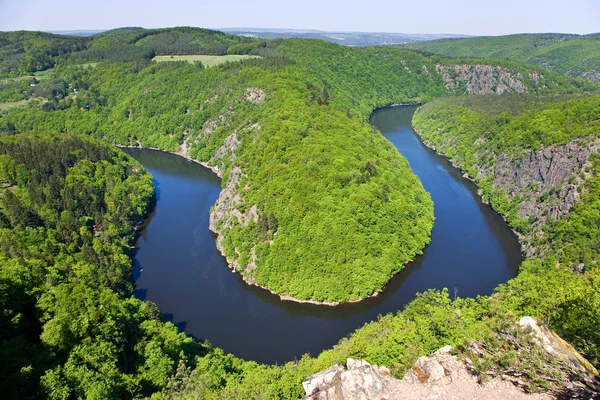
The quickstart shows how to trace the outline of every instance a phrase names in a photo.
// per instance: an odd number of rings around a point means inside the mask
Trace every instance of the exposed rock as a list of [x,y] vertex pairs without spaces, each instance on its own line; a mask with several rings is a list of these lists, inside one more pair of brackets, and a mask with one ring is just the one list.
[[462,89],[465,93],[472,94],[498,94],[515,92],[520,93],[527,92],[527,86],[524,81],[523,77],[520,73],[514,74],[498,66],[477,64],[473,65],[458,65],[452,66],[436,65],[436,71],[441,74],[447,89],[453,91],[459,91]]
[[213,157],[215,159],[221,159],[227,156],[228,157],[233,158],[235,149],[239,146],[240,142],[237,131],[227,137],[223,145],[218,149]]
[[595,70],[590,70],[585,72],[581,75],[584,79],[585,79],[589,80],[593,82],[600,83],[600,72]]
[[597,378],[598,372],[594,366],[589,363],[583,356],[569,344],[548,328],[544,326],[539,326],[536,320],[531,317],[527,316],[520,319],[519,325],[526,333],[531,333],[539,340],[539,344],[543,347],[545,351],[552,355],[557,357],[568,366],[572,373],[578,375],[583,382],[589,387],[599,389]]
[[222,113],[219,117],[206,121],[204,125],[199,139],[207,138],[209,136],[228,120],[228,115]]
[[544,75],[542,74],[538,74],[537,72],[533,72],[529,74],[530,79],[531,79],[537,84],[539,83],[540,79],[544,79]]
[[[242,227],[246,226],[251,221],[258,222],[258,209],[255,204],[248,208],[244,207],[245,201],[238,191],[238,185],[244,174],[241,168],[235,164],[235,152],[241,141],[240,136],[240,132],[247,130],[260,130],[259,124],[252,124],[232,133],[225,141],[208,163],[210,165],[217,169],[217,175],[222,176],[224,158],[228,158],[232,165],[230,169],[226,186],[222,188],[216,203],[210,214],[209,229],[213,232],[218,234],[216,244],[219,251],[226,257],[228,264],[234,271],[245,271],[244,278],[248,283],[253,283],[253,278],[249,275],[256,267],[257,257],[253,247],[251,251],[251,261],[246,265],[240,265],[240,255],[238,249],[235,249],[237,257],[232,259],[230,255],[225,255],[223,244],[223,237],[217,223],[219,221],[221,229],[230,227],[235,219]],[[243,212],[239,209],[245,209]]]
[[258,104],[264,102],[265,98],[265,93],[262,89],[253,87],[251,88],[247,88],[245,94],[245,99],[250,102],[254,104]]
[[[338,365],[316,374],[303,381],[303,385],[306,395],[303,400],[423,400],[436,399],[454,400],[471,399],[492,400],[500,399],[529,400],[549,400],[553,397],[546,394],[527,394],[509,382],[498,378],[494,379],[481,386],[476,378],[458,358],[449,354],[450,347],[445,347],[427,357],[420,358],[416,365],[406,375],[402,381],[392,377],[387,368],[369,364],[365,361],[348,360],[346,369]],[[433,374],[425,373],[425,369]]]
[[555,188],[560,187],[574,172],[578,172],[583,169],[592,153],[598,150],[600,144],[600,140],[589,142],[575,140],[563,146],[550,146],[538,151],[532,151],[522,159],[514,161],[505,156],[499,158],[495,167],[495,174],[494,187],[506,189],[510,195],[528,186],[534,182],[538,182],[541,194]]
[[459,371],[462,366],[461,364],[455,356],[451,355],[452,350],[453,350],[451,346],[445,346],[434,353],[429,357],[421,357],[418,359],[413,367],[404,377],[404,381],[417,384],[433,383],[445,379],[447,380],[452,378],[452,375]]
[[392,386],[398,382],[393,378],[387,368],[369,364],[368,362],[349,358],[347,361],[347,370],[337,364],[326,370],[310,377],[303,381],[303,385],[306,395],[305,399],[322,400],[334,400],[353,399],[359,400],[380,399],[389,399],[392,394]]
[[[554,333],[546,328],[539,326],[532,317],[524,317],[519,324],[527,332],[532,332],[539,340],[539,344],[550,354],[559,358],[571,372],[568,379],[563,382],[564,388],[556,388],[553,392],[533,394],[525,393],[513,376],[508,376],[492,378],[484,384],[480,384],[476,375],[465,361],[452,354],[453,350],[452,346],[445,346],[427,357],[421,357],[401,380],[394,378],[387,368],[369,364],[365,361],[348,359],[346,369],[337,364],[326,370],[311,376],[302,382],[306,395],[305,400],[372,400],[392,399],[406,400],[444,399],[448,400],[471,399],[492,400],[490,399],[547,400],[561,396],[584,396],[578,398],[592,398],[597,395],[597,371],[575,350]],[[474,342],[472,346],[474,354],[486,352]]]
[[[600,149],[600,139],[592,139],[582,140],[578,139],[561,146],[552,146],[536,151],[532,151],[520,159],[512,159],[506,156],[500,156],[496,162],[494,169],[494,188],[504,190],[511,201],[518,194],[522,199],[519,205],[518,213],[521,218],[532,219],[532,236],[541,235],[543,226],[548,218],[556,220],[566,217],[572,208],[581,198],[579,189],[584,180],[582,175],[589,164],[589,156]],[[534,255],[539,250],[525,242],[524,247],[527,255]],[[486,176],[490,172],[480,170],[478,177]]]
[[215,94],[215,95],[209,98],[205,99],[204,103],[207,104],[209,104],[213,102],[217,99],[218,99],[219,95],[217,94]]

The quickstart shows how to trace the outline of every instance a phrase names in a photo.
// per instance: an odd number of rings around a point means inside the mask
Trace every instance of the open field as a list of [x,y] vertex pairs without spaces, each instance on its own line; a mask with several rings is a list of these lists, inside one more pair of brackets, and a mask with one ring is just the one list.
[[34,76],[39,81],[47,80],[52,77],[51,73],[53,72],[53,68],[45,71],[38,71],[31,74],[18,76],[14,77],[10,77],[0,78],[0,84],[5,84],[11,82],[18,82],[30,79]]
[[19,100],[21,101],[12,102],[0,103],[0,111],[5,110],[16,107],[25,106],[28,102],[28,100]]
[[192,63],[195,61],[201,61],[205,67],[210,67],[227,62],[232,62],[239,61],[244,59],[253,58],[260,58],[259,56],[249,55],[226,55],[222,56],[202,55],[175,55],[171,56],[157,56],[152,59],[157,62],[172,61],[186,61]]

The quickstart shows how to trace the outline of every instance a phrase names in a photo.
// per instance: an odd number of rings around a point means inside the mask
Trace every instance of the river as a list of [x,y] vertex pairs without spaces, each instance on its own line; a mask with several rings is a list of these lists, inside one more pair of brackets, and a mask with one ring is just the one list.
[[490,294],[498,284],[505,282],[516,275],[521,259],[520,247],[515,236],[500,216],[478,199],[475,185],[461,176],[447,160],[425,147],[411,129],[411,121],[415,107],[392,107],[373,112],[371,123],[385,135],[407,159],[434,201],[435,223],[430,244],[420,256],[393,279],[379,296],[356,303],[334,307],[310,305],[284,301],[264,290],[247,284],[227,267],[226,262],[217,251],[213,234],[208,230],[210,208],[219,196],[220,181],[210,170],[172,154],[151,150],[126,149],[127,153],[140,161],[153,176],[157,191],[157,205],[139,231],[134,258],[136,297],[155,302],[165,317],[196,339],[207,340],[213,345],[242,358],[265,363],[282,363],[299,358],[305,353],[316,355],[377,316],[399,310],[414,298],[416,293],[432,288],[449,288],[451,294],[466,297]]

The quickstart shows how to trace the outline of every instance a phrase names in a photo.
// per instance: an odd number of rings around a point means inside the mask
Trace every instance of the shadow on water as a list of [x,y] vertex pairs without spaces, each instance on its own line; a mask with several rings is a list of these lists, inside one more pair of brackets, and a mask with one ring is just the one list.
[[134,262],[137,297],[155,302],[168,320],[195,338],[206,338],[214,345],[243,358],[268,363],[281,363],[299,358],[305,353],[317,354],[379,315],[397,311],[414,298],[416,293],[432,288],[446,288],[462,297],[490,294],[496,286],[515,276],[521,259],[520,248],[515,236],[500,217],[488,206],[479,201],[475,185],[465,179],[443,158],[426,148],[412,131],[410,124],[415,107],[397,107],[376,111],[370,120],[404,155],[434,201],[436,219],[431,242],[424,252],[392,279],[381,294],[358,303],[345,304],[335,307],[320,306],[283,301],[266,290],[246,284],[238,274],[233,274],[216,248],[214,237],[208,228],[210,209],[220,193],[220,180],[209,170],[175,155],[150,150],[126,149],[128,153],[140,161],[153,176],[159,189],[156,206],[138,232]]

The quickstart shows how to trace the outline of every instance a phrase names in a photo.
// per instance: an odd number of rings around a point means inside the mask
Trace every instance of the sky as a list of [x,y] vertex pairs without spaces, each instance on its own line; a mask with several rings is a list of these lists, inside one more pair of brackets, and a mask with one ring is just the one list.
[[399,33],[444,33],[482,35],[497,35],[530,32],[553,32],[586,34],[600,31],[600,0],[445,0],[413,0],[409,1],[395,0],[370,1],[344,0],[209,0],[0,0],[0,30],[101,30],[127,26],[154,28],[177,26],[193,26],[210,28],[257,27],[263,28],[310,29],[334,31],[392,32]]

